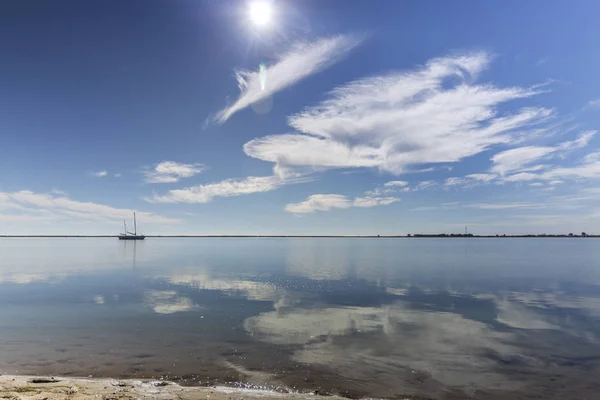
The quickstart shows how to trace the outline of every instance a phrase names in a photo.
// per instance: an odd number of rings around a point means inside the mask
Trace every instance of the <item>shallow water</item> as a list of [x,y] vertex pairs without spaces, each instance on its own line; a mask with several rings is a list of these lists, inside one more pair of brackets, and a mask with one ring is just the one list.
[[600,241],[596,239],[233,239],[149,239],[142,242],[126,242],[113,239],[0,239],[0,373],[138,377],[167,377],[193,384],[229,383],[280,389],[316,390],[350,396],[397,397],[411,394],[428,398],[593,398],[600,388],[596,378],[600,369]]

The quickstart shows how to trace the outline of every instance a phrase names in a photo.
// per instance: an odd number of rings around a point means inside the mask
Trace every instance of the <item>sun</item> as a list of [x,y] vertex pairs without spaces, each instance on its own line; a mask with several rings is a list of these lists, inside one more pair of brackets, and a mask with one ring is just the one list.
[[258,0],[250,3],[249,6],[249,17],[252,24],[258,27],[263,27],[267,26],[271,23],[273,14],[273,10],[272,6],[269,1],[263,0]]

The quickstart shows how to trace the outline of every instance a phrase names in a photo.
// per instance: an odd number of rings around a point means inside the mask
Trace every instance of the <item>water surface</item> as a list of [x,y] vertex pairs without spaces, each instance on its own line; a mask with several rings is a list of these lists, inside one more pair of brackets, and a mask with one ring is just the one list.
[[0,373],[149,377],[165,377],[193,384],[229,383],[336,393],[352,397],[371,396],[393,398],[409,395],[440,399],[469,398],[591,398],[600,392],[598,381],[600,352],[600,241],[593,239],[318,239],[300,238],[278,239],[162,239],[128,242],[111,239],[0,239]]

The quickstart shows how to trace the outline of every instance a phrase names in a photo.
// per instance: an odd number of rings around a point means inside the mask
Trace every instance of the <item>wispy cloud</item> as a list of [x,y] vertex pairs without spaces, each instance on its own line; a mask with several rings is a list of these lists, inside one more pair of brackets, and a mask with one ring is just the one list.
[[596,98],[598,99],[593,99],[589,101],[588,100],[587,107],[590,108],[600,108],[600,98]]
[[57,189],[53,189],[52,188],[51,193],[58,196],[64,197],[68,196],[68,193],[62,190]]
[[400,187],[400,188],[404,187],[408,185],[408,182],[406,181],[390,181],[384,184],[385,187]]
[[100,170],[102,171],[92,172],[89,174],[92,175],[92,176],[100,178],[105,177],[108,175],[108,171],[104,170]]
[[[65,194],[47,193],[38,193],[24,190],[17,192],[0,192],[0,220],[20,221],[75,220],[98,221],[104,220],[109,221],[119,221],[123,219],[130,218],[134,210],[130,209],[122,209],[91,202],[83,202],[70,199]],[[140,221],[151,223],[171,224],[180,222],[180,220],[166,217],[151,213],[138,211],[137,216]]]
[[143,172],[146,182],[151,183],[169,183],[178,182],[180,179],[192,177],[205,171],[206,167],[202,164],[197,163],[187,164],[170,161],[164,161],[154,166],[153,170],[148,170]]
[[556,151],[557,149],[553,147],[525,146],[500,152],[494,155],[491,159],[493,163],[491,170],[491,172],[504,176],[506,174],[520,169],[524,166],[539,160]]
[[317,211],[328,211],[334,209],[346,209],[352,207],[372,207],[391,204],[400,200],[400,199],[393,197],[357,197],[352,200],[343,195],[335,194],[316,194],[308,197],[305,201],[298,203],[292,203],[285,206],[285,211],[298,214],[305,213],[311,213]]
[[397,174],[412,170],[417,165],[456,162],[481,152],[496,144],[510,144],[518,137],[510,132],[547,121],[552,115],[552,110],[544,108],[523,108],[511,114],[499,114],[496,107],[509,101],[533,96],[540,92],[539,88],[499,88],[489,84],[475,84],[476,76],[490,64],[490,58],[485,52],[433,59],[422,68],[412,71],[396,73],[357,80],[332,91],[329,99],[289,118],[289,124],[300,132],[262,137],[248,142],[244,147],[246,154],[259,159],[292,167],[332,168],[369,167]]
[[445,187],[471,187],[490,182],[502,183],[509,182],[523,182],[539,180],[556,180],[556,178],[569,177],[579,178],[584,177],[593,177],[598,175],[596,162],[600,162],[600,156],[596,158],[596,153],[591,153],[584,156],[578,166],[560,167],[547,163],[550,159],[563,158],[571,151],[586,147],[597,133],[596,131],[584,131],[574,140],[566,141],[550,146],[526,146],[509,149],[495,154],[491,157],[492,165],[488,173],[471,174],[464,177],[452,177],[445,180]]
[[437,182],[436,182],[432,180],[428,180],[426,181],[422,181],[417,184],[414,188],[413,191],[419,191],[426,190],[426,189],[434,187],[438,185]]
[[155,195],[145,198],[146,201],[154,203],[205,203],[209,202],[215,197],[230,197],[248,194],[271,191],[283,185],[305,181],[305,178],[298,176],[285,178],[277,175],[257,177],[252,176],[239,179],[229,179],[218,182],[195,186],[182,189],[171,190],[165,195]]
[[275,62],[268,66],[262,66],[256,71],[239,70],[235,72],[238,85],[241,93],[237,100],[230,106],[220,111],[214,120],[222,124],[235,113],[253,104],[266,99],[279,91],[295,84],[299,81],[324,69],[337,62],[352,49],[360,43],[361,39],[355,36],[340,35],[322,39],[309,43],[296,43],[291,50],[284,53],[277,57]]

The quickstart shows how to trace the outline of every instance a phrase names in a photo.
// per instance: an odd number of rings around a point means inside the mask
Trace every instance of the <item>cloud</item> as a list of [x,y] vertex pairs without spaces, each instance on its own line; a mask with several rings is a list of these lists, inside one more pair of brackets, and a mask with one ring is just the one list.
[[366,190],[365,195],[369,197],[380,197],[382,196],[400,192],[408,192],[412,189],[408,186],[408,182],[404,181],[390,181],[385,183],[381,187],[377,187],[373,190],[367,191]]
[[[131,217],[134,210],[116,208],[101,204],[89,202],[82,202],[70,199],[65,194],[45,193],[37,193],[24,190],[17,192],[0,192],[0,220],[5,221],[52,221],[73,219],[77,220],[98,221],[104,220],[111,221],[119,221]],[[150,223],[170,224],[179,223],[180,220],[161,216],[151,213],[137,211],[137,217],[139,221]]]
[[205,171],[206,167],[202,164],[196,163],[190,164],[186,164],[169,161],[163,161],[155,166],[153,170],[143,172],[146,178],[146,183],[169,183],[178,182],[180,179],[192,177]]
[[470,180],[466,178],[454,177],[450,177],[452,178],[447,178],[444,184],[444,186],[450,187],[453,186],[463,186],[467,184]]
[[488,182],[496,178],[496,175],[492,174],[480,173],[476,174],[471,174],[467,175],[467,178],[471,178],[471,179],[479,181]]
[[493,163],[491,170],[491,172],[504,176],[507,173],[518,170],[522,167],[533,162],[545,157],[550,154],[556,151],[557,149],[553,147],[527,146],[507,150],[496,154],[491,159]]
[[68,193],[64,191],[57,189],[53,189],[52,188],[51,193],[58,196],[62,196],[64,197],[68,196]]
[[353,204],[354,207],[361,207],[365,208],[378,206],[383,205],[388,205],[398,201],[400,201],[400,199],[393,197],[355,197]]
[[94,176],[99,178],[106,177],[108,173],[108,171],[104,170],[100,170],[102,171],[95,172],[91,172],[90,175]]
[[239,179],[229,179],[218,182],[181,189],[170,190],[166,195],[155,195],[145,198],[146,201],[153,203],[205,203],[209,202],[215,197],[229,197],[270,191],[278,188],[282,185],[304,181],[304,179],[298,176],[290,178],[283,178],[277,175],[257,177],[252,176]]
[[266,99],[279,91],[295,84],[301,80],[322,70],[341,60],[346,54],[362,41],[359,37],[345,35],[340,35],[332,37],[325,38],[309,43],[296,43],[291,50],[276,57],[276,61],[267,67],[261,66],[258,71],[249,71],[243,70],[235,72],[238,85],[241,93],[237,100],[230,106],[220,111],[214,119],[219,123],[223,123],[235,113],[253,104]]
[[492,165],[489,173],[471,174],[464,177],[454,177],[446,179],[445,186],[450,187],[454,186],[471,187],[484,183],[488,183],[496,180],[498,183],[509,182],[523,182],[537,180],[547,180],[569,175],[581,177],[585,175],[589,177],[596,174],[594,167],[596,161],[600,161],[600,157],[595,153],[591,153],[583,157],[581,167],[557,167],[547,164],[530,164],[558,157],[564,157],[568,152],[585,147],[598,132],[594,131],[583,131],[576,139],[559,143],[551,146],[526,146],[509,149],[498,153],[491,157]]
[[578,138],[572,141],[563,142],[551,147],[538,147],[530,146],[513,149],[508,150],[495,155],[492,159],[496,165],[492,166],[492,170],[501,170],[504,172],[519,172],[503,178],[504,181],[523,181],[538,180],[561,181],[566,178],[577,179],[591,179],[600,178],[600,153],[596,152],[590,153],[583,157],[579,163],[571,166],[557,166],[539,165],[528,168],[523,168],[527,165],[542,158],[552,157],[564,154],[564,152],[586,147],[597,132],[595,131],[585,131]]
[[471,208],[475,208],[485,210],[493,210],[516,209],[542,209],[548,207],[544,204],[538,203],[518,203],[515,202],[511,203],[477,203],[465,205],[465,207]]
[[596,98],[598,99],[593,99],[589,101],[588,100],[587,107],[590,108],[600,108],[600,98]]
[[443,185],[447,188],[456,187],[460,187],[469,188],[481,185],[489,182],[497,178],[497,175],[493,174],[481,173],[475,174],[470,174],[464,177],[453,177],[447,178]]
[[558,178],[570,178],[577,179],[582,178],[587,179],[600,178],[600,161],[595,161],[589,162],[589,160],[584,160],[581,164],[569,167],[558,167],[550,170],[544,173],[539,176],[540,179],[555,180]]
[[316,194],[309,196],[304,202],[287,204],[285,208],[285,211],[293,213],[311,213],[315,211],[328,211],[334,209],[346,209],[352,207],[373,207],[383,205],[388,205],[398,201],[398,198],[390,197],[357,197],[353,200],[347,198],[346,196],[337,194]]
[[426,181],[422,181],[417,184],[413,190],[416,191],[421,191],[432,187],[437,186],[437,182],[436,182],[432,180],[428,180]]
[[499,114],[497,109],[501,104],[535,95],[540,92],[537,88],[499,88],[489,84],[475,84],[476,76],[490,64],[490,57],[485,53],[472,53],[430,60],[424,67],[411,71],[394,73],[356,80],[332,91],[327,100],[289,118],[289,124],[299,132],[261,137],[246,143],[244,150],[249,156],[289,167],[307,167],[319,170],[331,168],[366,167],[397,174],[413,170],[416,165],[456,162],[481,152],[496,144],[509,144],[518,138],[511,132],[547,121],[553,114],[552,110],[541,108],[523,108],[511,114]]
[[408,185],[408,182],[404,181],[391,181],[384,184],[385,187],[404,187]]

